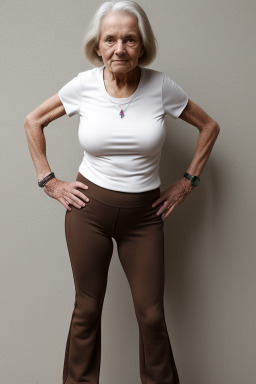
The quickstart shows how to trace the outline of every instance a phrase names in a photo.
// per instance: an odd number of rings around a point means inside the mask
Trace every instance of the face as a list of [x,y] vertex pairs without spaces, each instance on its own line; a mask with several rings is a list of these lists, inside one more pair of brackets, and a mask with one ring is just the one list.
[[98,47],[95,49],[98,55],[101,56],[106,69],[114,73],[123,73],[133,70],[138,64],[138,60],[144,51],[138,26],[137,18],[135,16],[128,14],[114,13],[110,13],[104,17],[101,22],[100,39]]

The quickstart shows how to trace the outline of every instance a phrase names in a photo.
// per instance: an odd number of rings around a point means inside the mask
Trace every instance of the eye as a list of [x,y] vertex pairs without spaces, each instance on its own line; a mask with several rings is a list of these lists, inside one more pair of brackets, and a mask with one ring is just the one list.
[[133,38],[129,38],[128,40],[127,38],[127,42],[132,43],[136,42],[135,41]]

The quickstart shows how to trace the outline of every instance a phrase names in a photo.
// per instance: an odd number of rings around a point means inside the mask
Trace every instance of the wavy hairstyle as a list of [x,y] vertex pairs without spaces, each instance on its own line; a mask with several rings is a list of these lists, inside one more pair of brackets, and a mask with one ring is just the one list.
[[138,65],[145,66],[149,64],[155,59],[157,51],[157,42],[147,16],[145,12],[140,5],[139,5],[134,1],[124,0],[122,1],[109,1],[105,2],[98,8],[87,29],[84,39],[83,48],[86,58],[92,63],[97,66],[102,66],[103,64],[102,58],[98,55],[95,49],[98,45],[100,38],[100,31],[101,21],[103,17],[112,12],[123,13],[130,14],[136,16],[144,50],[143,55],[138,60]]

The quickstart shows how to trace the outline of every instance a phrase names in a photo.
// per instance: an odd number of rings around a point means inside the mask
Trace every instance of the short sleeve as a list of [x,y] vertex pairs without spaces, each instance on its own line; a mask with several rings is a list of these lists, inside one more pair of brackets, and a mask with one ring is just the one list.
[[183,110],[186,106],[188,101],[188,97],[184,90],[175,82],[171,79],[165,74],[164,75],[163,82],[162,95],[162,99],[164,111],[172,117],[176,119],[178,118]]
[[70,117],[76,114],[79,114],[80,110],[81,100],[81,87],[80,80],[81,74],[79,73],[78,75],[71,80],[60,89],[58,93],[60,99],[63,105],[68,116]]

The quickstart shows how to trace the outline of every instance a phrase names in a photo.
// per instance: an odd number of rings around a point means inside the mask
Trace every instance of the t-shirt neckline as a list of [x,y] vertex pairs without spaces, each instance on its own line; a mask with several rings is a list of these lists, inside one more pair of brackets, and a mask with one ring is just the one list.
[[140,69],[141,74],[139,83],[136,89],[132,95],[128,97],[124,98],[116,98],[110,95],[107,91],[105,87],[103,76],[103,70],[105,67],[105,65],[101,66],[103,67],[100,67],[99,75],[100,79],[100,85],[103,92],[108,99],[115,103],[120,104],[125,104],[129,102],[137,95],[140,90],[144,76],[144,75],[143,66],[142,68],[139,64],[138,66]]

